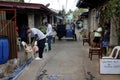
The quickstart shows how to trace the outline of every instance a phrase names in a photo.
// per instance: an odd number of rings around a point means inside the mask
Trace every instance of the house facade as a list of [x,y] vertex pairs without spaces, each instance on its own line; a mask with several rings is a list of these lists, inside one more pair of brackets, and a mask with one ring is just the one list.
[[[60,20],[56,17],[57,15],[58,14],[45,6],[41,4],[26,3],[12,2],[0,1],[0,25],[1,25],[0,29],[6,28],[0,32],[0,35],[3,35],[8,36],[10,43],[10,51],[9,55],[10,53],[9,59],[17,58],[18,56],[17,40],[17,36],[18,38],[21,32],[20,31],[23,26],[28,27],[28,26],[32,28],[33,27],[38,27],[43,26],[43,20],[45,19],[52,24],[57,23],[57,19]],[[18,36],[17,34],[16,32],[18,32]],[[23,32],[22,33],[23,35]]]
[[88,24],[87,22],[88,26],[87,28],[89,29],[87,29],[89,33],[90,31],[91,44],[93,43],[92,39],[93,41],[94,32],[93,31],[97,29],[97,27],[98,23],[102,24],[103,27],[104,23],[101,17],[101,15],[102,15],[100,11],[105,4],[106,4],[108,0],[103,0],[105,1],[101,0],[91,0],[93,1],[87,0],[79,0],[76,6],[79,8],[84,8],[89,10],[88,13]]

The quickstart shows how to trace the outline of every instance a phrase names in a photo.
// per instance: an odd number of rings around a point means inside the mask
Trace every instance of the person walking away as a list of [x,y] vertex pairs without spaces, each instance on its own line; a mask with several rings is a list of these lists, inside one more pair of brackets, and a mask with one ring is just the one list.
[[39,60],[42,60],[43,56],[44,49],[46,40],[46,37],[44,33],[43,35],[43,32],[36,28],[29,28],[28,26],[27,31],[27,33],[31,33],[31,35],[35,38],[33,39],[37,40],[37,45],[39,49]]
[[107,47],[109,43],[110,39],[110,27],[106,22],[104,25],[104,32],[102,44],[103,49],[104,53],[105,57],[107,53]]
[[77,38],[75,32],[75,22],[72,22],[72,25],[73,35],[76,42]]
[[46,33],[47,41],[49,49],[50,51],[51,49],[51,43],[53,34],[52,25],[50,23],[46,22],[45,23],[45,24],[47,28]]
[[92,31],[94,32],[94,37],[93,42],[95,43],[95,47],[99,47],[100,46],[100,42],[102,37],[102,33],[103,29],[100,23],[99,22],[97,30]]

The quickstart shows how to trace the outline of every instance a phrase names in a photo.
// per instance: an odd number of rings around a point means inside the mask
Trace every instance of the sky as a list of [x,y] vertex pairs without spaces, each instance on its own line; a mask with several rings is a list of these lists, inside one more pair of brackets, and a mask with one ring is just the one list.
[[36,3],[40,4],[38,3],[45,5],[49,3],[50,3],[49,9],[50,8],[52,8],[58,10],[62,10],[63,7],[66,11],[69,11],[71,9],[73,12],[76,8],[77,10],[76,4],[78,0],[25,0],[25,2],[30,3],[28,2],[32,3]]

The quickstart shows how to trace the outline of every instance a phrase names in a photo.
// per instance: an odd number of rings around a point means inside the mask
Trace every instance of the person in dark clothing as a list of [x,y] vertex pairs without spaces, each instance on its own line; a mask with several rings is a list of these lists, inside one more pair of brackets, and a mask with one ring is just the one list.
[[72,22],[72,26],[73,34],[74,39],[77,40],[77,38],[75,32],[75,22]]
[[105,57],[107,53],[107,47],[109,43],[110,39],[110,28],[108,24],[104,24],[104,32],[102,45],[104,52]]

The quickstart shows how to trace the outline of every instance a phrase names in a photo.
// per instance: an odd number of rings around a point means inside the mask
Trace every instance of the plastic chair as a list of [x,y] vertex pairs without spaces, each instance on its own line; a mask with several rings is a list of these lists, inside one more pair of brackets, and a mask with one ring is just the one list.
[[21,38],[19,36],[17,39],[17,44],[19,52],[21,49]]
[[49,50],[48,43],[46,41],[44,50],[48,52]]
[[118,55],[119,55],[120,47],[120,46],[115,46],[112,51],[110,55],[109,56],[101,57],[104,59],[117,59]]

